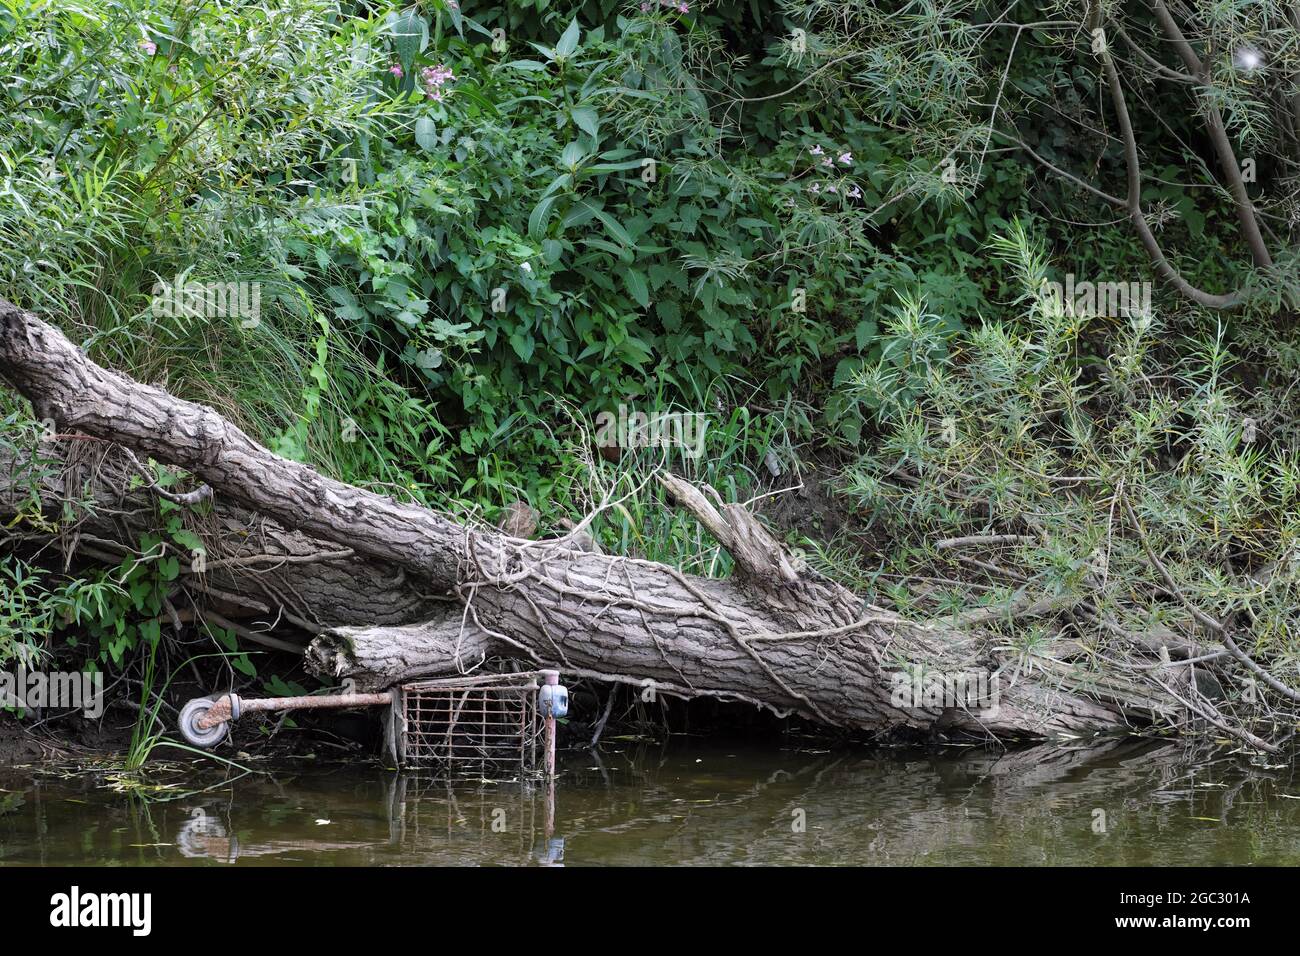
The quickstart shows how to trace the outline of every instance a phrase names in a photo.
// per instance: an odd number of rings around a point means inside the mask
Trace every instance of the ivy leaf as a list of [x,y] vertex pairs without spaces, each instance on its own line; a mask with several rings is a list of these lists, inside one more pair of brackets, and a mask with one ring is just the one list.
[[234,633],[226,628],[209,625],[205,625],[212,636],[223,646],[229,651],[233,652],[237,650],[238,645]]
[[172,538],[175,543],[181,547],[192,552],[203,550],[203,542],[192,530],[182,528],[172,532]]
[[161,629],[160,622],[155,619],[142,621],[139,626],[141,636],[151,645],[156,645],[161,637]]

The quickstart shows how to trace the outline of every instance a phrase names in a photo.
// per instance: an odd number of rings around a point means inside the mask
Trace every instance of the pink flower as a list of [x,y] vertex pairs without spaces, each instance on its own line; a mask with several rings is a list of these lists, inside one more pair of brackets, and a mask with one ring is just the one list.
[[436,101],[441,102],[443,93],[442,88],[448,81],[456,80],[453,72],[443,64],[432,67],[427,67],[421,71],[421,77],[424,84],[426,93]]
[[816,145],[810,149],[810,153],[815,156],[819,156],[823,154],[824,150],[820,145]]
[[862,192],[859,187],[855,185],[848,191],[847,196],[854,199],[861,198]]
[[820,191],[820,186],[818,183],[814,183],[809,186],[809,191],[814,194],[818,194]]
[[833,165],[831,158],[829,156],[825,156],[822,160],[821,165],[829,167]]
[[832,185],[828,185],[826,191],[827,193],[832,194],[836,194],[837,190],[836,186]]
[[676,7],[677,11],[682,14],[687,14],[689,11],[689,5],[685,2],[679,2]]
[[852,154],[846,151],[838,157],[839,162],[844,165],[852,165]]
[[404,76],[404,72],[402,68],[399,64],[395,64],[388,69],[390,73],[397,78],[400,79]]
[[143,51],[152,56],[157,53],[157,46],[154,42],[147,40],[142,40],[139,45]]

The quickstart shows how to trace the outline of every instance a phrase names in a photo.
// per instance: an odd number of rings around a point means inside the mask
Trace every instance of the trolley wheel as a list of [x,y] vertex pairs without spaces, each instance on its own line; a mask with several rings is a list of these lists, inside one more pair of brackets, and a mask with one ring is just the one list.
[[229,730],[229,721],[222,722],[206,729],[199,728],[196,723],[204,717],[215,703],[214,698],[195,698],[185,704],[180,713],[179,720],[179,728],[186,741],[194,746],[205,749],[211,748],[224,739]]

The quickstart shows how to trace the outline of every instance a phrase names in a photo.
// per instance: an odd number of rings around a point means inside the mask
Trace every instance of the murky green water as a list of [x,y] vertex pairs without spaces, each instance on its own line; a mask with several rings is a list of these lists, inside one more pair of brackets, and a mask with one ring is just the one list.
[[33,768],[0,770],[0,864],[360,865],[536,864],[1294,864],[1300,861],[1300,778],[1291,766],[1250,765],[1240,757],[1125,741],[1090,747],[1048,747],[1009,753],[969,750],[895,753],[742,746],[676,736],[664,745],[609,745],[599,757],[583,751],[565,754],[553,797],[544,785],[421,778],[362,765],[279,765],[237,778],[208,764],[180,765],[144,778],[152,788],[123,792],[104,773],[59,774]]

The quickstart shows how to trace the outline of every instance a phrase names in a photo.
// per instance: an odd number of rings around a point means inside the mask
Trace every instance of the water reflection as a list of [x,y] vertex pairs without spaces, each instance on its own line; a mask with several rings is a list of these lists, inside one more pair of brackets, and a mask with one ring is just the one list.
[[1289,765],[1252,765],[1226,752],[1119,739],[1091,745],[1057,745],[1010,752],[977,749],[903,752],[817,749],[814,745],[763,749],[676,736],[664,745],[626,745],[565,755],[558,784],[435,778],[389,772],[365,765],[291,766],[226,780],[205,762],[175,773],[155,790],[118,793],[90,774],[24,776],[0,770],[0,862],[211,865],[610,864],[1156,864],[1295,863],[1300,857],[1300,786]]
[[495,784],[482,781],[474,783],[457,778],[396,774],[387,783],[390,837],[395,847],[436,853],[445,848],[463,855],[472,845],[476,861],[533,862],[550,866],[563,864],[564,838],[555,834],[556,782],[525,780]]
[[190,859],[209,858],[228,863],[235,863],[239,856],[239,839],[230,836],[221,821],[208,815],[204,807],[195,807],[190,812],[190,816],[181,826],[176,838],[176,846],[181,855]]

